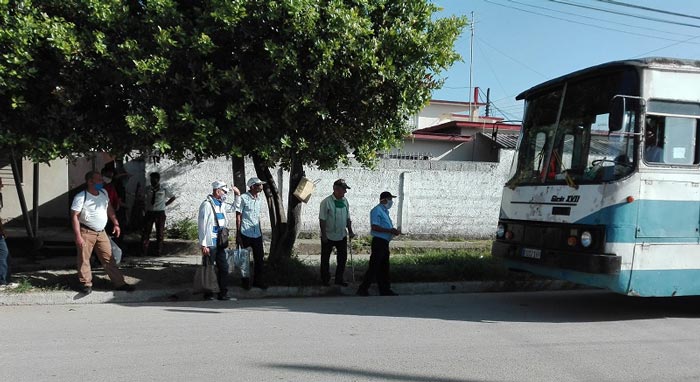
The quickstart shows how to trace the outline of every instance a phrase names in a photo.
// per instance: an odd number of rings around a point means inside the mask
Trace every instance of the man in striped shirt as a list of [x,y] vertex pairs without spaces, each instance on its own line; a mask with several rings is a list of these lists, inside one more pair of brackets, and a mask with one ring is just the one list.
[[[203,258],[203,263],[217,264],[217,278],[219,289],[217,299],[222,300],[228,300],[231,298],[227,296],[227,280],[229,268],[225,250],[226,248],[218,245],[217,235],[220,229],[229,227],[226,212],[231,210],[232,204],[226,203],[229,192],[233,191],[235,200],[232,205],[236,205],[240,196],[239,190],[235,187],[229,188],[225,182],[219,181],[212,182],[212,192],[200,205],[198,217],[198,232],[200,247]],[[213,293],[205,293],[204,298],[208,300],[213,299]]]

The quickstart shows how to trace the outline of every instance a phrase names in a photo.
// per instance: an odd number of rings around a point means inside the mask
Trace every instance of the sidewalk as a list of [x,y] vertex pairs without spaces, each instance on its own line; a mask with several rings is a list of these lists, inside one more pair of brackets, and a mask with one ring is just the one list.
[[[67,229],[56,228],[44,230],[42,237],[46,249],[30,258],[23,253],[11,253],[12,279],[16,282],[24,279],[37,288],[30,291],[23,291],[19,288],[0,291],[0,305],[73,304],[199,301],[203,296],[190,293],[196,265],[201,261],[196,244],[190,241],[167,240],[163,251],[166,255],[158,257],[144,257],[130,256],[130,249],[138,247],[138,239],[131,234],[125,238],[124,257],[120,266],[128,282],[137,288],[135,292],[113,291],[111,283],[100,266],[94,269],[93,292],[86,296],[65,288],[77,286],[77,278],[72,233]],[[507,282],[394,283],[391,288],[401,295],[421,294],[483,292],[525,290],[572,289],[571,283],[545,280],[518,283]],[[356,280],[347,287],[331,286],[271,286],[266,290],[254,288],[248,291],[240,288],[240,277],[234,273],[230,278],[229,296],[238,299],[276,297],[300,297],[354,295],[362,275],[356,274]],[[484,246],[484,242],[394,241],[391,245],[395,248],[447,248],[454,249]],[[315,268],[320,259],[320,244],[317,239],[299,239],[295,248],[300,259]],[[354,259],[369,258],[367,253],[353,254]],[[346,280],[352,280],[349,263]],[[20,233],[11,231],[10,236]],[[369,292],[377,295],[376,289]]]

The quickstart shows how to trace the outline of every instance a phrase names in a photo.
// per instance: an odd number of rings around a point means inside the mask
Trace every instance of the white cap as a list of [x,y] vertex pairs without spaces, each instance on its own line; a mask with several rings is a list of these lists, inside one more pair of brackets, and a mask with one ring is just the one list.
[[251,177],[247,182],[247,187],[249,188],[254,185],[259,184],[266,184],[266,182],[262,181],[259,178],[255,177]]
[[212,184],[212,190],[221,189],[227,193],[231,191],[230,190],[225,182],[216,180]]

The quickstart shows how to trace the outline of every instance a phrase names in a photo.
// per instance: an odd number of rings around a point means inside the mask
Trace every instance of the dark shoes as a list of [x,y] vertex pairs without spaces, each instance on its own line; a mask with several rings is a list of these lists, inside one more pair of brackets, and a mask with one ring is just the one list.
[[210,292],[206,292],[203,294],[203,298],[205,301],[209,301],[214,299],[214,294]]
[[218,293],[220,294],[217,294],[217,300],[222,301],[227,301],[231,300],[231,296],[230,298],[227,294]]
[[78,289],[77,291],[82,294],[88,295],[89,294],[92,292],[92,287],[90,286],[81,285]]
[[132,292],[135,291],[135,287],[133,285],[125,283],[125,284],[122,285],[116,288],[115,289],[115,290],[120,291]]
[[357,290],[356,295],[361,296],[369,296],[369,293],[367,289],[361,289],[363,288]]

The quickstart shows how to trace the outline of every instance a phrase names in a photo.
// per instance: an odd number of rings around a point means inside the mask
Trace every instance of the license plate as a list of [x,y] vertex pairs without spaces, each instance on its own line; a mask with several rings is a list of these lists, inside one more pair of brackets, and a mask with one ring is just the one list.
[[540,259],[541,257],[541,249],[523,248],[522,253],[522,257],[530,258],[535,259]]

